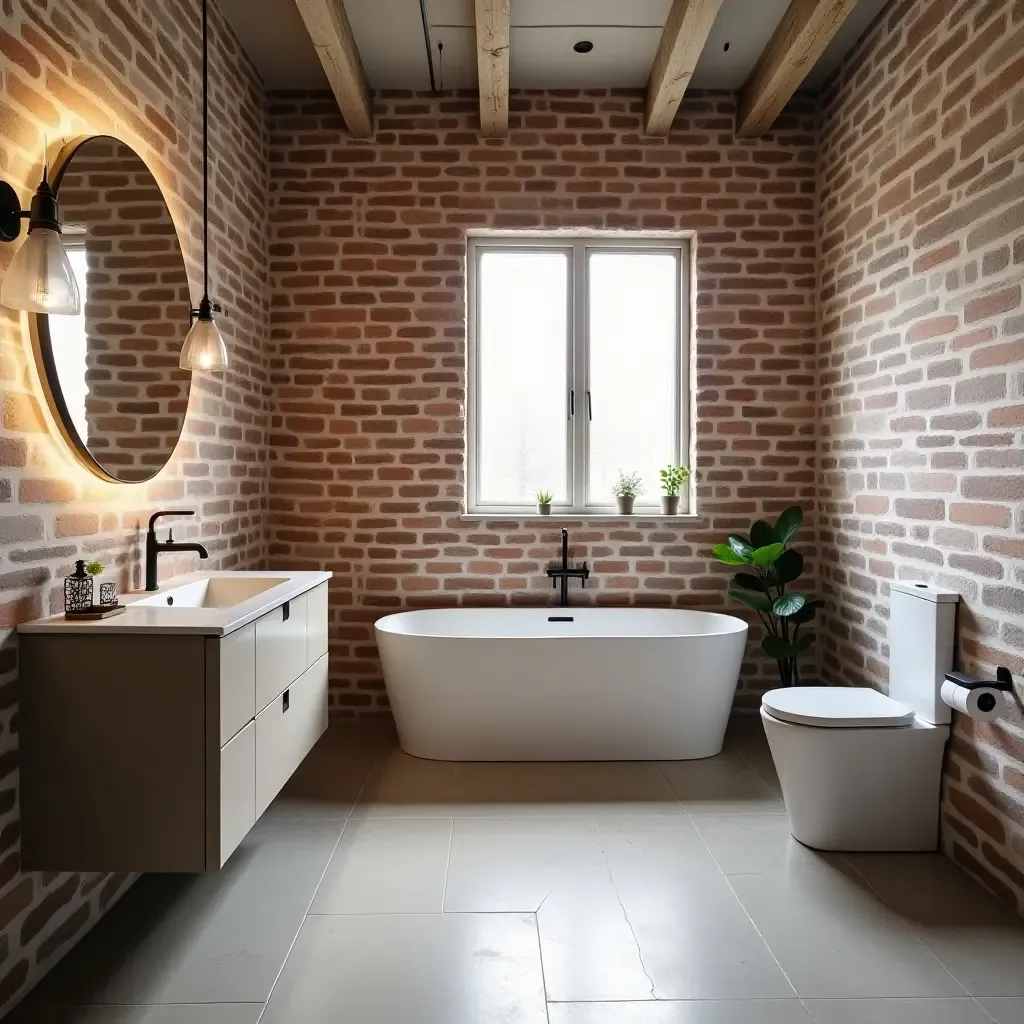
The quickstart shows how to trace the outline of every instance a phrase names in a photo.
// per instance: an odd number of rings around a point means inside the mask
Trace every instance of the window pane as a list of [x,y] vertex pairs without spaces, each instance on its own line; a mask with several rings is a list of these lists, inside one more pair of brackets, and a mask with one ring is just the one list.
[[478,501],[492,503],[533,504],[538,488],[552,490],[556,500],[567,500],[567,351],[568,255],[564,252],[484,251],[479,263],[478,348]]
[[592,417],[590,425],[589,504],[612,504],[611,488],[619,470],[641,474],[645,490],[638,503],[656,504],[660,491],[658,471],[675,459],[678,428],[676,422],[678,323],[678,259],[676,255],[629,252],[589,252],[588,257],[588,315]]

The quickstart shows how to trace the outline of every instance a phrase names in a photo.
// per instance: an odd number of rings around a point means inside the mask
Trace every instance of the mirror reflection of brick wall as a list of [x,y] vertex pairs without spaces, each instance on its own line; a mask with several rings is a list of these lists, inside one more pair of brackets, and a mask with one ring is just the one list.
[[156,181],[139,156],[119,141],[101,136],[82,144],[67,166],[59,191],[68,249],[83,251],[87,282],[80,330],[84,330],[84,347],[54,345],[54,355],[69,407],[83,390],[78,430],[94,459],[111,475],[122,481],[146,480],[161,469],[177,443],[187,409],[191,374],[178,368],[180,348],[189,325],[190,298],[185,267],[175,228]]

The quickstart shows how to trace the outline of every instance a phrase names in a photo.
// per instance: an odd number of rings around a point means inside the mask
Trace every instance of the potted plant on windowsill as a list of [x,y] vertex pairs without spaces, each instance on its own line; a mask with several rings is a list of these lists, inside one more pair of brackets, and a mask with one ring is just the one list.
[[680,499],[680,487],[689,479],[690,473],[687,467],[670,465],[660,470],[661,485],[664,493],[661,498],[662,511],[664,515],[673,516],[678,514]]
[[550,515],[553,501],[553,493],[545,489],[539,489],[536,494],[537,510],[540,515]]
[[611,491],[616,498],[619,515],[631,515],[636,497],[644,492],[641,476],[635,472],[626,475],[621,469]]

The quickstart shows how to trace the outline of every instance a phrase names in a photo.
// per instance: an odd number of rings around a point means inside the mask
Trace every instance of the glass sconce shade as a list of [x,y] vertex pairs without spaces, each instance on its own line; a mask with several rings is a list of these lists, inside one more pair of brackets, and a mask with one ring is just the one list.
[[77,315],[81,308],[80,294],[75,274],[62,242],[60,233],[50,228],[33,228],[15,256],[5,276],[0,294],[0,302],[7,307],[43,314]]
[[22,219],[29,218],[28,237],[16,254],[5,276],[0,293],[0,303],[8,307],[43,314],[77,315],[81,310],[81,300],[76,276],[62,243],[57,198],[45,175],[35,192],[29,213],[22,212],[16,191],[7,182],[0,182],[0,241],[12,242],[20,235]]
[[213,317],[213,307],[208,297],[204,296],[201,302],[195,319],[185,339],[178,364],[184,369],[210,372],[227,370],[229,361],[227,347]]

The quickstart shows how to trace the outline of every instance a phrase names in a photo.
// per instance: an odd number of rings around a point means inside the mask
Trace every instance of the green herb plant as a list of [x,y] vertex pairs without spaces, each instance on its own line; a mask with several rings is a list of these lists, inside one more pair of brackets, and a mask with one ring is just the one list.
[[639,474],[635,472],[626,474],[620,469],[618,476],[612,487],[612,492],[615,497],[630,498],[634,498],[643,493],[644,489],[642,480]]
[[94,577],[102,574],[105,568],[104,564],[97,560],[93,560],[86,563],[85,568],[88,574]]
[[690,478],[689,468],[682,466],[668,466],[660,470],[661,486],[666,495],[670,497],[678,496],[682,485]]
[[788,588],[797,583],[804,570],[804,557],[789,544],[802,523],[803,511],[798,505],[783,510],[773,526],[761,519],[752,524],[749,537],[731,535],[727,543],[714,545],[713,554],[718,561],[730,565],[743,567],[733,578],[735,589],[729,589],[729,595],[756,611],[767,632],[760,644],[764,653],[777,661],[783,686],[800,685],[799,658],[814,645],[814,633],[800,632],[812,620],[824,602]]
[[536,500],[538,504],[551,504],[553,501],[553,493],[546,489],[541,489],[536,492]]

